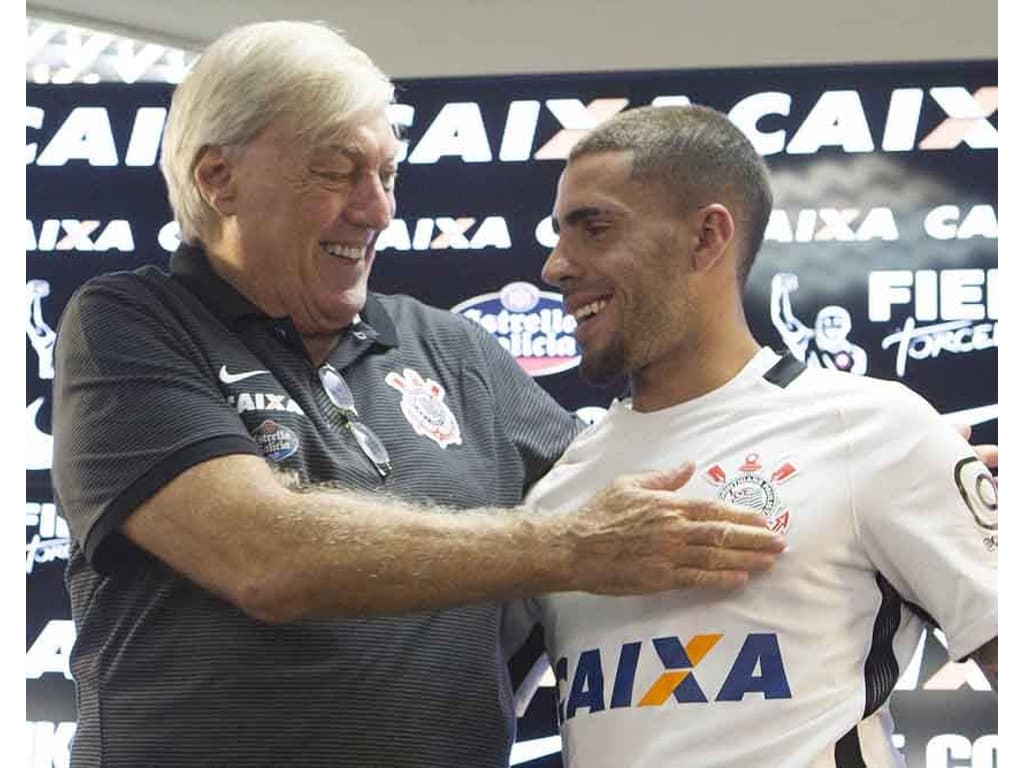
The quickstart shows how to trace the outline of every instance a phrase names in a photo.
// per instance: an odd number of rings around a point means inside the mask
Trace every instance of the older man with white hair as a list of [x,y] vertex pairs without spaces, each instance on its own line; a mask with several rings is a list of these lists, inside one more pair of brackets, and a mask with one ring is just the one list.
[[63,315],[57,344],[54,414],[56,499],[74,534],[67,578],[78,639],[70,662],[78,687],[79,726],[72,750],[73,766],[505,766],[515,721],[499,640],[499,599],[573,589],[613,594],[647,593],[688,585],[731,586],[770,566],[783,545],[757,512],[671,494],[692,474],[692,466],[622,479],[566,515],[541,517],[517,507],[526,488],[550,468],[578,430],[576,422],[527,377],[487,333],[470,322],[412,300],[367,291],[376,240],[393,216],[397,142],[385,116],[393,86],[365,55],[323,25],[277,21],[238,28],[214,42],[173,96],[161,162],[183,238],[167,273],[153,267],[94,278],[76,293]]

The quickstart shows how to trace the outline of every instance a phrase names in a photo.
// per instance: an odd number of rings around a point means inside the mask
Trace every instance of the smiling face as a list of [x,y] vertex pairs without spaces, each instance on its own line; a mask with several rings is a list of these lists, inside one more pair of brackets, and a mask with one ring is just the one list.
[[274,123],[228,160],[232,188],[223,207],[222,231],[231,266],[228,277],[256,304],[273,316],[289,316],[303,336],[332,335],[349,324],[364,305],[377,237],[390,223],[395,210],[394,181],[398,143],[383,113],[356,125],[339,142],[310,147],[279,123]]
[[679,210],[678,203],[660,184],[631,179],[631,153],[616,151],[583,155],[569,163],[559,182],[552,220],[560,236],[541,273],[545,281],[562,289],[566,309],[577,318],[576,341],[582,352],[581,371],[584,377],[597,382],[623,373],[633,373],[671,357],[680,345],[685,345],[694,313],[691,298],[689,255],[695,236],[692,218]]

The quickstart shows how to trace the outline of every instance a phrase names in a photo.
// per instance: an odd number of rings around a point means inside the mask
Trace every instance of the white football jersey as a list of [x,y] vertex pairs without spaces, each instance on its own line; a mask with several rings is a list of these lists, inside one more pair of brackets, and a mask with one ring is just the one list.
[[697,462],[697,473],[679,492],[689,497],[717,498],[761,510],[789,542],[774,568],[738,590],[689,589],[642,597],[605,597],[582,593],[553,593],[528,602],[526,609],[542,622],[558,687],[558,712],[566,766],[581,768],[670,766],[806,768],[887,767],[904,765],[892,745],[887,700],[930,615],[946,635],[953,659],[963,658],[997,635],[996,576],[996,492],[992,478],[965,441],[922,399],[900,384],[814,368],[763,348],[729,383],[695,400],[654,412],[634,412],[628,401],[613,403],[606,418],[582,433],[548,475],[534,487],[526,502],[549,514],[574,509],[620,474],[675,467],[689,458]]

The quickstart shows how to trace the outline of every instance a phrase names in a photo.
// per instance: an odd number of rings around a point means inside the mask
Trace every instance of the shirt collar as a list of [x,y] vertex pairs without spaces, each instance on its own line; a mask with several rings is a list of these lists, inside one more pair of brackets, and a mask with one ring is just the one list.
[[[181,281],[223,322],[231,328],[245,318],[273,320],[257,306],[251,302],[213,269],[204,250],[200,247],[188,245],[182,243],[172,255],[170,261],[170,273]],[[398,340],[396,330],[389,313],[375,293],[368,292],[366,303],[359,314],[364,331],[368,327],[375,335],[374,342],[389,347],[398,347]]]

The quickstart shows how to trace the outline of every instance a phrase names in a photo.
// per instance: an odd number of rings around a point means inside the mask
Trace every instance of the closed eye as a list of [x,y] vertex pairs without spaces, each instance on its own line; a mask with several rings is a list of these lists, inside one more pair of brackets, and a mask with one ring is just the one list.
[[395,187],[398,174],[396,169],[385,169],[380,172],[380,178],[381,184],[385,191],[392,191]]

